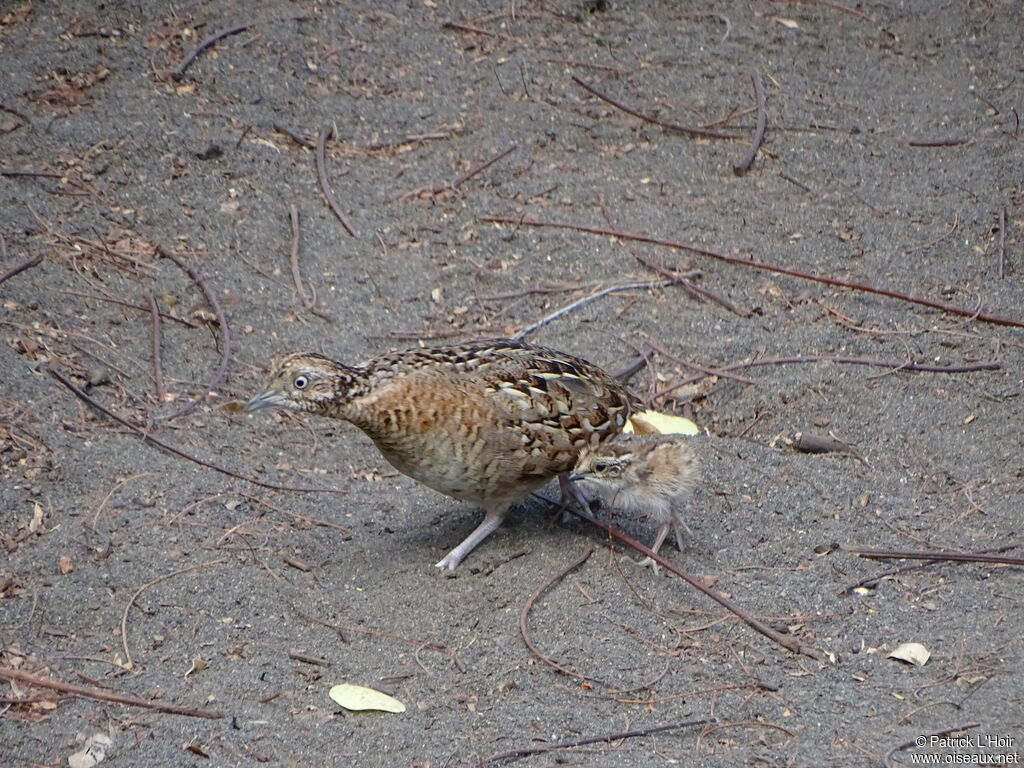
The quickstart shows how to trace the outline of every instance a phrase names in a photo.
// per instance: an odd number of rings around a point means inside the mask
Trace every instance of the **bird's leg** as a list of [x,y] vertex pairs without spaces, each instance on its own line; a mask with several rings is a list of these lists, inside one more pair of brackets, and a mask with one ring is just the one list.
[[693,538],[693,533],[683,518],[680,512],[674,510],[672,524],[677,547],[681,551],[683,551],[683,540],[682,531],[685,531],[689,538]]
[[[591,507],[592,501],[578,483],[570,479],[568,473],[560,473],[558,477],[562,506],[567,507],[574,501],[585,517],[592,520],[594,517]],[[563,515],[562,519],[564,523],[570,515],[566,511]]]
[[471,551],[501,525],[509,505],[504,505],[499,507],[487,509],[484,519],[460,544],[453,549],[439,562],[434,566],[440,569],[454,570]]
[[[671,526],[670,522],[665,522],[658,528],[655,540],[650,549],[657,555],[668,534]],[[637,565],[644,567],[651,567],[657,574],[658,564],[654,559],[648,556],[641,560],[635,561]]]

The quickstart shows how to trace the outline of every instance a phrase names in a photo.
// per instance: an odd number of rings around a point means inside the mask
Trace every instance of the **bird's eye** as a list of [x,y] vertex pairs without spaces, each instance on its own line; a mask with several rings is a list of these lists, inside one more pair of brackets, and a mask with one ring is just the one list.
[[603,473],[607,472],[614,473],[618,466],[614,462],[602,461],[595,462],[593,469],[598,473]]
[[309,380],[307,376],[303,375],[300,375],[295,377],[293,381],[293,385],[296,389],[301,390],[305,389],[309,385]]

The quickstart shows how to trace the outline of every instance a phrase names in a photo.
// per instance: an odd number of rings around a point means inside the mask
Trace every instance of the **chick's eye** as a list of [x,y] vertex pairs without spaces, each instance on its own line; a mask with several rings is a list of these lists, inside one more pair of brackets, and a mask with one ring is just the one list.
[[612,466],[607,462],[599,461],[594,464],[593,468],[595,472],[605,472],[609,470]]
[[309,383],[309,379],[304,375],[300,375],[295,377],[293,381],[293,385],[296,389],[301,390],[305,389]]

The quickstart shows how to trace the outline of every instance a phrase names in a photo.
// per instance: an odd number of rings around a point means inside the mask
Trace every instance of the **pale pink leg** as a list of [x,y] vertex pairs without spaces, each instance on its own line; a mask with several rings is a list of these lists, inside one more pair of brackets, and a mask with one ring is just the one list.
[[[670,523],[666,522],[659,527],[654,541],[651,548],[657,555],[668,534],[670,527]],[[658,565],[656,561],[649,557],[645,557],[643,560],[636,561],[637,565],[645,567],[651,567],[657,572]]]
[[454,570],[470,552],[502,524],[508,505],[500,508],[487,510],[484,518],[480,525],[469,534],[466,539],[453,549],[440,561],[434,565],[440,569]]

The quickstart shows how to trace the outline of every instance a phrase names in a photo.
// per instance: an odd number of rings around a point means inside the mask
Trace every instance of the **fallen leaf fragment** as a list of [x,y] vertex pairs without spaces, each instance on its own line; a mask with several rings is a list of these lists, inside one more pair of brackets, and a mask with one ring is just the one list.
[[191,675],[205,670],[209,668],[210,663],[198,657],[193,659],[191,668],[183,676],[187,677]]
[[351,684],[340,684],[332,687],[329,693],[331,699],[344,708],[352,711],[371,710],[376,710],[395,713],[402,713],[407,709],[402,702],[388,695],[376,690],[362,686]]
[[67,555],[61,555],[58,560],[58,570],[62,575],[66,575],[72,571],[74,566],[72,561]]
[[887,655],[887,658],[891,658],[906,662],[918,666],[924,666],[930,658],[930,653],[925,646],[919,643],[902,643]]
[[96,733],[86,741],[82,749],[72,754],[68,758],[69,768],[91,768],[104,760],[107,752],[113,745],[112,740],[104,734]]

